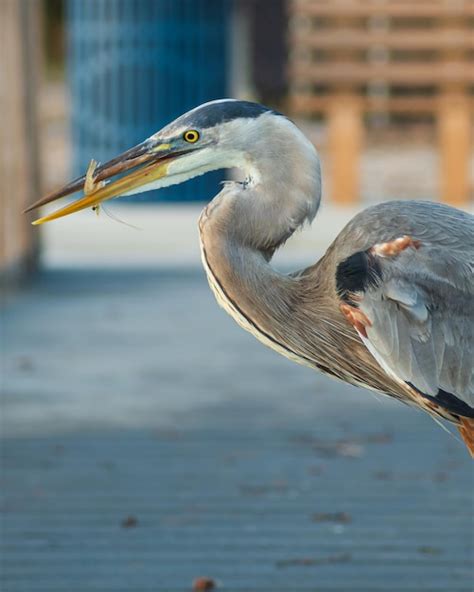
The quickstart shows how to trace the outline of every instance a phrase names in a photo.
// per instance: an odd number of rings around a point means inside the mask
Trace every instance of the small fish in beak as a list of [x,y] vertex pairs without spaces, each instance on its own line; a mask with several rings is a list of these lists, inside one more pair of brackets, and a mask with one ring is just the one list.
[[[86,177],[84,185],[84,195],[87,196],[99,189],[105,186],[105,181],[98,181],[94,178],[94,174],[96,169],[99,163],[93,159],[91,159],[86,173]],[[99,216],[100,210],[100,204],[96,204],[98,205],[92,206],[92,210]]]
[[84,193],[86,196],[104,187],[106,185],[105,181],[98,181],[94,178],[94,174],[97,168],[99,163],[93,159],[91,159],[86,173],[84,187]]

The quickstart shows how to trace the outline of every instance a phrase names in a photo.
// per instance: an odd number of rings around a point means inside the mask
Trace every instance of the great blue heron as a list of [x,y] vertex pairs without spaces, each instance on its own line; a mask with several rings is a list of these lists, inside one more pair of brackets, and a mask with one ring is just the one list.
[[[279,273],[270,264],[273,255],[296,230],[315,217],[321,198],[320,160],[314,146],[288,118],[266,107],[249,102],[226,99],[206,103],[186,113],[138,145],[32,205],[29,210],[84,188],[85,197],[33,223],[40,224],[100,203],[108,199],[180,183],[212,170],[237,167],[245,173],[245,182],[227,182],[219,193],[204,209],[199,220],[202,259],[210,285],[220,305],[243,327],[264,343],[289,358],[344,381],[378,391],[455,423],[472,455],[474,451],[474,383],[473,364],[474,342],[474,216],[445,205],[418,201],[394,201],[370,207],[351,220],[316,264],[290,275]],[[114,181],[104,181],[127,170],[128,174]]]

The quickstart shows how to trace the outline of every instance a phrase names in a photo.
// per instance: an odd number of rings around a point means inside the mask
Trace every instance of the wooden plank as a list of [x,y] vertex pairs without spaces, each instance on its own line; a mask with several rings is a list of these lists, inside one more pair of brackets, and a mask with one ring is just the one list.
[[383,81],[387,83],[419,86],[424,85],[441,85],[456,82],[467,84],[474,84],[474,66],[472,62],[456,61],[442,63],[434,62],[410,62],[405,64],[393,63],[386,64],[354,62],[336,63],[329,61],[325,63],[314,63],[295,60],[290,66],[290,78],[294,83],[349,84],[366,84],[372,81]]
[[452,48],[469,49],[474,49],[474,28],[453,28],[441,31],[437,28],[433,30],[419,29],[396,31],[374,31],[351,28],[326,28],[322,30],[309,30],[296,27],[290,36],[292,47],[297,50],[300,48],[326,50],[338,50],[342,48],[359,49],[367,49],[374,45],[386,47],[390,49],[409,50],[429,50],[438,51]]
[[[366,113],[380,110],[384,110],[390,113],[408,114],[410,113],[416,115],[429,113],[433,114],[438,111],[439,103],[437,95],[429,96],[395,97],[389,97],[385,99],[377,99],[365,96],[360,97],[362,107]],[[296,113],[305,114],[323,113],[327,111],[333,99],[333,94],[322,96],[306,92],[297,92],[293,91],[290,96],[290,100],[291,110]],[[466,101],[470,112],[474,114],[474,97],[470,96],[466,96]]]
[[446,2],[442,0],[433,0],[426,2],[415,0],[408,2],[394,0],[386,2],[369,2],[365,0],[326,0],[293,0],[290,6],[291,13],[298,16],[315,17],[336,17],[340,16],[356,18],[378,15],[390,17],[407,18],[436,18],[454,15],[474,16],[474,4],[471,0]]

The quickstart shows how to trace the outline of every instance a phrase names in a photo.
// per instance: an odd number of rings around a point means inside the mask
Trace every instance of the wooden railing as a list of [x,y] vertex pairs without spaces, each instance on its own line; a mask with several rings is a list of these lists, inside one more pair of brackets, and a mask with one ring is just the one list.
[[306,116],[323,113],[328,119],[329,145],[333,164],[331,185],[333,200],[340,202],[352,202],[358,199],[358,167],[365,128],[363,122],[364,113],[402,114],[406,116],[431,115],[436,122],[440,160],[440,193],[443,200],[457,205],[468,201],[471,118],[474,108],[474,0],[289,0],[290,22],[290,59],[289,68],[291,109],[295,115]]

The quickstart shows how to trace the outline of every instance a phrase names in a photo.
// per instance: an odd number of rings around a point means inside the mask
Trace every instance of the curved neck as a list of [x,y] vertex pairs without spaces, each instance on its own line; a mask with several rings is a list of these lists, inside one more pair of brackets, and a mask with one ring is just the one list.
[[[330,262],[325,258],[303,273],[295,275],[284,275],[272,268],[264,250],[244,243],[239,234],[227,232],[228,224],[233,218],[232,200],[220,195],[207,206],[200,217],[199,223],[203,264],[212,290],[218,302],[234,319],[238,324],[266,345],[295,362],[317,368],[326,373],[350,382],[358,382],[359,368],[359,357],[364,355],[365,348],[339,312],[331,279],[335,277]],[[372,369],[370,353],[365,363]],[[348,355],[358,349],[357,356]],[[352,363],[357,360],[357,367]]]
[[218,302],[234,319],[241,326],[267,345],[296,361],[301,361],[294,351],[284,346],[285,340],[284,329],[288,324],[293,306],[296,280],[278,273],[270,265],[262,252],[228,236],[224,231],[225,225],[221,225],[225,214],[225,206],[218,201],[210,204],[204,211],[199,221],[201,242],[202,260],[210,286]]
[[199,221],[203,261],[209,281],[218,301],[237,322],[267,344],[290,358],[302,361],[302,356],[284,345],[288,340],[288,326],[296,327],[294,312],[300,296],[300,280],[279,273],[268,263],[277,248],[281,246],[298,227],[313,219],[319,206],[321,189],[319,158],[313,146],[290,121],[284,120],[272,132],[272,145],[250,147],[238,164],[247,176],[246,183],[227,183],[221,192],[204,210]]

